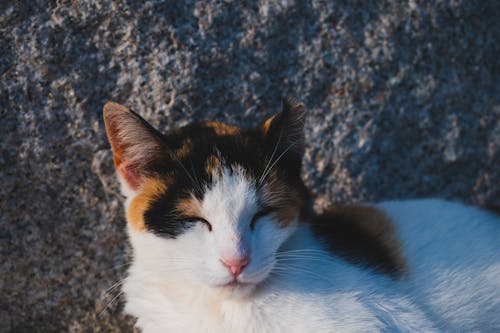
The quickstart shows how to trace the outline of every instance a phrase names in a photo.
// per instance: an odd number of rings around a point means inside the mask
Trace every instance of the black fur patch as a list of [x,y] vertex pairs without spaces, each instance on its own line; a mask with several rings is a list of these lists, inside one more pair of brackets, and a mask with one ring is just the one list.
[[[304,123],[303,105],[284,101],[282,111],[255,128],[247,129],[214,122],[201,122],[188,125],[163,135],[156,130],[137,114],[115,103],[106,103],[104,114],[107,131],[114,150],[115,164],[119,170],[124,165],[131,182],[137,182],[150,177],[165,183],[165,191],[148,201],[148,205],[143,214],[145,227],[159,236],[175,238],[195,223],[192,216],[186,216],[179,207],[192,206],[190,200],[193,196],[201,202],[205,190],[212,183],[214,170],[221,167],[231,168],[237,166],[244,169],[249,179],[259,180],[263,174],[269,174],[263,182],[256,181],[257,192],[263,191],[264,185],[269,186],[273,202],[284,225],[298,214],[301,220],[310,221],[313,231],[327,242],[332,252],[354,263],[367,265],[386,273],[398,275],[405,271],[405,261],[399,250],[399,246],[390,221],[383,213],[373,208],[352,206],[337,208],[318,216],[312,214],[309,195],[300,175],[304,141],[303,129]],[[271,206],[261,201],[261,208]],[[273,173],[266,172],[272,165]]]
[[[262,175],[276,146],[272,141],[268,142],[260,127],[252,129],[240,129],[237,134],[221,135],[212,126],[201,122],[188,125],[164,136],[165,153],[158,157],[147,166],[148,173],[165,180],[168,185],[165,194],[153,201],[144,215],[147,229],[159,235],[174,238],[193,225],[192,221],[187,220],[176,211],[176,204],[179,200],[188,198],[192,195],[201,200],[204,194],[204,189],[212,183],[212,173],[207,168],[207,161],[214,156],[218,156],[224,166],[230,167],[238,165],[244,168],[250,178],[257,179]],[[300,177],[301,158],[295,151],[291,150],[281,156],[280,160],[273,168],[281,179],[297,191],[303,199],[304,207],[308,201],[307,191]],[[178,158],[175,152],[189,143],[189,151]],[[274,154],[275,160],[283,151],[279,148]]]
[[480,207],[485,210],[496,215],[499,215],[500,217],[500,202],[496,202],[498,203],[493,203],[485,204],[481,206]]
[[319,236],[328,246],[332,252],[348,261],[370,267],[393,276],[402,276],[406,270],[405,258],[401,252],[400,245],[390,220],[383,212],[371,207],[354,205],[331,209],[323,214],[314,216],[310,221],[313,232]]

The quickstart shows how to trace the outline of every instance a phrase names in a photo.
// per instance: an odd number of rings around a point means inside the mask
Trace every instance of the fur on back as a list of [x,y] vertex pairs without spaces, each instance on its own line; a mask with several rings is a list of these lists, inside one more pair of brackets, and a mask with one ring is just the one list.
[[137,114],[116,103],[106,104],[104,113],[107,133],[113,149],[116,170],[125,196],[129,238],[134,252],[134,258],[123,286],[126,302],[125,311],[137,317],[137,326],[146,332],[414,332],[499,331],[500,324],[500,217],[475,208],[437,199],[385,202],[373,205],[335,207],[320,216],[312,212],[308,193],[299,175],[304,144],[302,129],[304,118],[303,105],[286,100],[281,112],[251,130],[215,122],[194,123],[166,134],[159,133]]

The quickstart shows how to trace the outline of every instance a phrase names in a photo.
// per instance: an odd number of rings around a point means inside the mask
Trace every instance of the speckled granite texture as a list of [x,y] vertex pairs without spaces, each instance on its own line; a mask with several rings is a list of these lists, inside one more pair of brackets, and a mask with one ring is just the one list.
[[280,95],[294,95],[307,104],[310,113],[306,126],[307,148],[303,172],[307,183],[318,197],[317,208],[329,203],[429,196],[452,198],[472,203],[500,202],[500,38],[500,6],[498,1],[378,1],[376,5],[365,1],[185,1],[62,1],[1,1],[0,10],[0,332],[71,331],[97,332],[132,331],[133,320],[123,315],[117,288],[108,289],[123,277],[130,254],[124,230],[123,212],[101,117],[102,104],[110,99],[130,106],[162,130],[205,118],[247,125],[255,124],[279,109]]

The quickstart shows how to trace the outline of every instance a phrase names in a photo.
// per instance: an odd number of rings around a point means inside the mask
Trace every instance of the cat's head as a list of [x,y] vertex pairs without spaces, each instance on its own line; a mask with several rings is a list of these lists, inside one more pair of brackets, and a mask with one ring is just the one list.
[[206,286],[217,292],[244,295],[268,277],[276,261],[275,255],[280,246],[290,237],[308,206],[307,192],[300,177],[301,162],[304,145],[303,133],[304,113],[302,104],[284,101],[282,111],[255,128],[246,128],[210,121],[195,123],[174,130],[164,135],[156,130],[137,114],[116,103],[107,103],[104,108],[104,118],[108,137],[113,149],[115,166],[126,198],[126,213],[130,238],[133,246],[135,259],[146,272],[169,281],[176,279]]

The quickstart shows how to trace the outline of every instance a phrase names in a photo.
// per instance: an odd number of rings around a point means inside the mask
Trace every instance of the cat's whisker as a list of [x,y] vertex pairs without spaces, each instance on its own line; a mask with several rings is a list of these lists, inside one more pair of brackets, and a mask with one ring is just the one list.
[[326,254],[330,252],[328,252],[323,250],[311,249],[305,248],[305,249],[287,250],[280,251],[279,253],[287,253],[304,252],[313,252],[326,253]]
[[279,255],[293,255],[297,254],[310,255],[323,255],[328,256],[329,254],[329,253],[324,251],[310,250],[299,250],[297,251],[281,251],[276,253]]
[[274,270],[272,274],[276,275],[280,275],[280,274],[285,277],[288,277],[290,273],[292,273],[303,274],[311,276],[320,280],[331,284],[333,282],[332,281],[326,278],[313,273],[306,270],[295,268],[289,267],[285,269],[280,269],[278,268]]
[[171,148],[165,146],[165,148],[169,151],[167,151],[169,155],[173,160],[177,162],[186,174],[191,180],[193,185],[196,186],[198,185],[195,181],[193,177],[188,171],[172,149],[169,149]]
[[296,254],[278,254],[274,257],[279,258],[320,258],[328,260],[331,260],[332,258],[331,256],[322,254],[312,253],[298,253]]
[[315,262],[329,264],[331,263],[331,260],[326,259],[322,258],[317,258],[297,257],[299,258],[296,257],[292,258],[278,258],[276,261],[280,263],[297,262],[299,259],[300,261]]
[[269,173],[271,172],[273,168],[281,159],[296,143],[294,142],[292,142],[278,157],[262,177],[262,181],[264,181]]
[[131,265],[131,262],[127,262],[125,263],[119,264],[112,267],[113,270],[121,268],[128,265]]
[[310,250],[312,251],[304,250],[299,250],[297,251],[287,251],[279,252],[275,255],[278,256],[288,256],[295,255],[312,256],[328,258],[332,258],[330,254],[328,252],[322,251]]
[[259,185],[262,184],[263,180],[264,180],[264,176],[266,173],[269,166],[272,162],[275,154],[279,145],[282,135],[282,130],[280,130],[280,133],[277,141],[273,149],[273,151],[270,158],[269,158],[268,162],[265,167],[264,170],[259,179]]
[[112,298],[111,301],[109,301],[102,311],[99,313],[98,318],[102,318],[101,317],[108,308],[112,306],[112,304],[116,301],[114,300],[119,300],[119,298],[123,293],[123,291],[120,291],[117,295]]
[[276,265],[270,273],[270,275],[273,274],[278,273],[288,277],[291,272],[303,273],[307,275],[310,275],[320,280],[325,281],[332,282],[331,280],[326,278],[326,277],[319,275],[309,270],[302,267],[286,266]]
[[333,256],[317,253],[297,253],[295,254],[277,254],[276,257],[279,258],[322,258],[331,260]]
[[[290,271],[291,270],[275,270],[277,271],[272,271],[269,275],[268,279],[264,280],[268,284],[272,283],[274,281],[280,282],[280,279],[289,277]],[[328,284],[328,286],[326,286],[320,287],[316,285],[313,289],[317,292],[331,292],[333,286],[333,282],[329,280],[327,280]],[[324,280],[326,279],[321,279]]]
[[124,279],[119,279],[112,282],[112,285],[105,290],[104,293],[104,297],[106,298],[112,296],[113,292],[124,283]]
[[266,263],[265,261],[257,271],[252,272],[251,276],[248,277],[259,276],[264,272],[269,271],[274,267],[275,263],[274,261],[269,261]]
[[293,260],[291,259],[300,260],[310,260],[314,259],[317,260],[321,260],[329,262],[330,262],[334,259],[330,256],[313,254],[309,255],[296,254],[298,255],[278,255],[274,258],[279,259]]
[[277,270],[290,271],[308,274],[308,275],[313,276],[321,280],[325,281],[329,283],[332,283],[332,281],[324,276],[318,274],[309,270],[305,269],[304,270],[304,266],[295,265],[291,265],[287,264],[288,265],[283,265],[277,264],[273,270]]
[[298,270],[297,270],[290,268],[275,268],[269,274],[270,276],[277,277],[282,277],[286,278],[290,276],[290,274],[295,272],[296,273],[302,274],[305,272]]
[[195,179],[196,183],[194,184],[196,189],[202,193],[203,193],[203,187],[201,183],[198,178],[196,171],[195,171],[193,163],[191,157],[188,159],[190,160],[191,168],[192,171]]
[[110,294],[113,290],[122,285],[124,281],[125,280],[121,279],[116,282],[112,284],[113,285],[109,287],[105,292],[106,294]]

